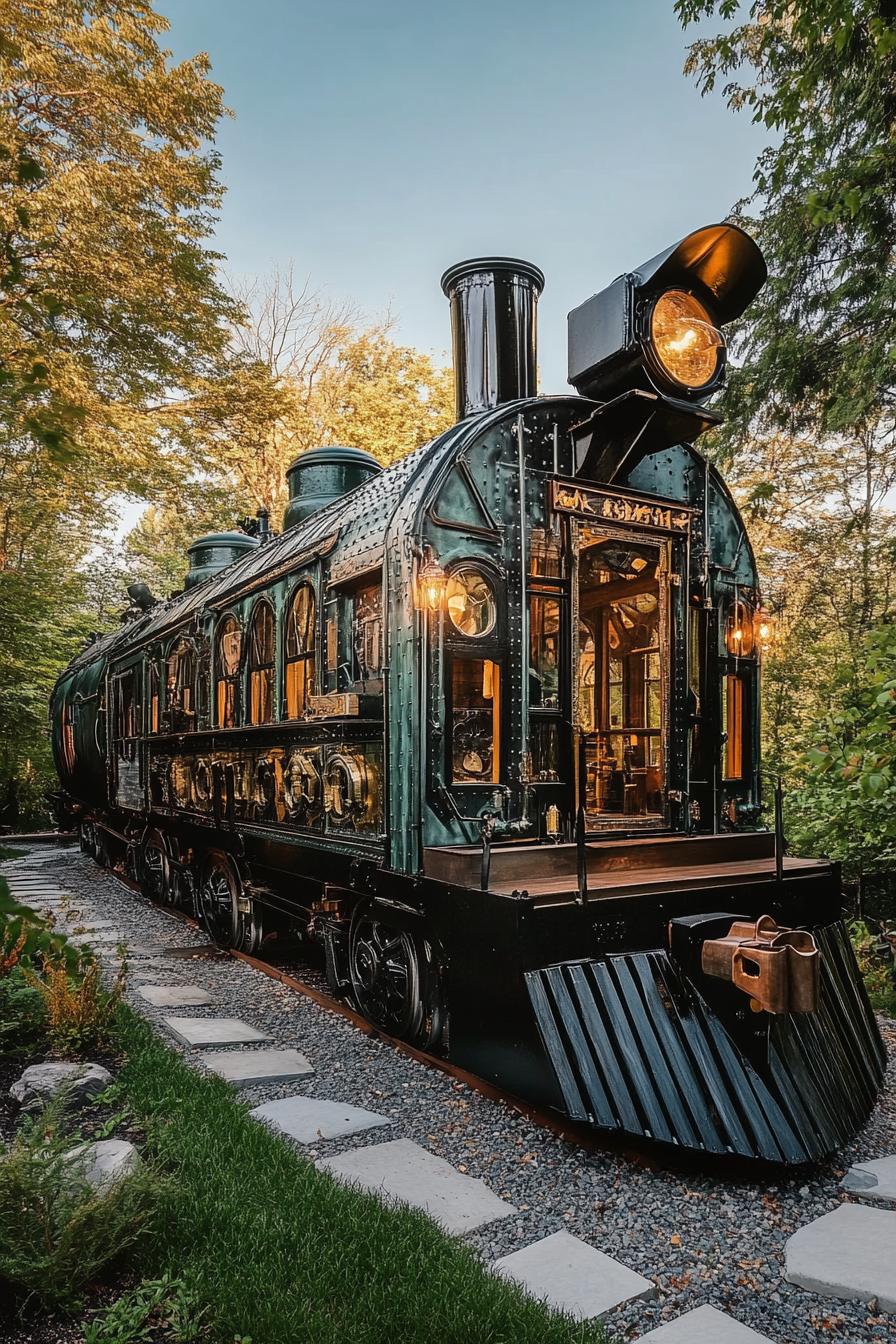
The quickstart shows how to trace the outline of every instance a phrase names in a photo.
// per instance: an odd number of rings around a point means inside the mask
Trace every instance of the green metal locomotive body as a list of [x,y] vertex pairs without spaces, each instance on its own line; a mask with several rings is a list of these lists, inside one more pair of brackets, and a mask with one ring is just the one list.
[[[867,1115],[881,1078],[882,1049],[840,921],[838,870],[827,862],[784,858],[782,836],[763,827],[758,715],[762,612],[754,559],[741,517],[721,477],[689,441],[708,423],[690,406],[629,384],[618,398],[525,396],[534,373],[534,267],[493,261],[459,273],[475,278],[465,303],[495,302],[478,402],[467,369],[458,424],[386,471],[357,450],[320,449],[293,464],[285,532],[271,540],[221,534],[195,544],[185,592],[164,603],[134,607],[120,629],[85,649],[58,682],[50,711],[64,807],[93,853],[124,865],[158,897],[195,908],[215,938],[250,951],[288,927],[324,948],[329,981],[376,1023],[530,1099],[602,1128],[708,1151],[788,1161],[808,1160],[843,1143]],[[765,967],[784,963],[756,925],[757,985],[752,1000],[730,971],[715,979],[702,954],[741,921],[769,915],[780,930],[814,930],[821,988],[810,1012],[762,1001]],[[470,362],[477,326],[455,323],[455,355]],[[501,333],[501,287],[509,272],[510,328]],[[497,381],[510,343],[513,397]]]

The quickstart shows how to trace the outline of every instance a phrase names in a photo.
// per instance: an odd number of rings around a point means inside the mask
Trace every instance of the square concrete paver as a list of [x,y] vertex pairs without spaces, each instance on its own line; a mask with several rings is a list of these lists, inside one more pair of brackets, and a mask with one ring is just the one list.
[[813,1292],[849,1300],[869,1301],[876,1298],[882,1311],[896,1312],[896,1212],[853,1204],[844,1204],[835,1210],[817,1219],[790,1237],[786,1244],[786,1279]]
[[406,1138],[366,1147],[319,1161],[318,1166],[343,1182],[353,1184],[389,1200],[404,1202],[424,1211],[449,1232],[462,1234],[518,1211],[514,1206],[498,1197],[481,1181],[460,1173],[446,1161]]
[[251,1112],[254,1117],[267,1123],[300,1143],[310,1144],[319,1140],[345,1136],[393,1123],[388,1118],[347,1104],[297,1095],[261,1104]]
[[297,1051],[287,1048],[270,1048],[268,1049],[209,1052],[202,1057],[202,1062],[211,1070],[236,1086],[267,1082],[283,1082],[313,1074],[314,1068],[307,1058]]
[[854,1193],[861,1199],[875,1199],[896,1204],[896,1155],[891,1155],[880,1159],[857,1163],[850,1168],[841,1183],[842,1187]]
[[191,985],[149,985],[138,989],[137,993],[147,1002],[158,1007],[179,1007],[208,1005],[212,1003],[212,997],[200,987]]
[[580,1320],[594,1319],[636,1298],[655,1296],[656,1288],[652,1282],[568,1232],[560,1231],[497,1260],[491,1266],[494,1272],[517,1283],[531,1296],[546,1302],[553,1309],[565,1312]]
[[724,1313],[710,1306],[703,1306],[686,1313],[640,1337],[637,1344],[775,1344],[766,1336],[760,1334]]
[[183,1043],[190,1046],[237,1044],[270,1039],[268,1035],[239,1019],[227,1018],[164,1017],[162,1020],[172,1033]]

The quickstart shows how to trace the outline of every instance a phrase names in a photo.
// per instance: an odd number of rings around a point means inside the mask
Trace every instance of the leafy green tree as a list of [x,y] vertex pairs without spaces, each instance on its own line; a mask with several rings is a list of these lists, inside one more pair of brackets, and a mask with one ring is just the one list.
[[95,622],[89,556],[105,539],[110,501],[118,494],[152,494],[195,470],[190,439],[173,431],[176,406],[187,400],[196,381],[222,376],[231,326],[241,318],[240,307],[218,279],[218,255],[207,245],[221,197],[217,156],[209,146],[222,111],[221,90],[209,77],[205,55],[174,65],[159,41],[168,24],[143,0],[59,0],[50,4],[0,0],[0,627],[0,801],[34,786],[47,772],[46,700],[52,681]]
[[[896,471],[896,11],[889,0],[676,0],[675,9],[685,27],[717,17],[726,27],[691,44],[686,66],[704,94],[720,88],[728,106],[767,128],[770,141],[757,160],[751,196],[737,205],[734,216],[758,238],[769,265],[770,280],[733,334],[734,363],[726,396],[727,423],[713,445],[750,518],[767,590],[779,618],[777,638],[764,667],[764,703],[768,756],[800,790],[795,807],[794,840],[803,847],[832,850],[851,865],[888,862],[889,843],[883,822],[886,770],[877,770],[869,705],[881,694],[881,651],[890,646],[896,589],[893,499]],[[855,736],[861,767],[838,758]],[[807,758],[802,748],[815,741],[818,749]],[[824,822],[812,825],[813,808]]]
[[197,374],[215,368],[226,343],[225,320],[236,312],[215,271],[219,256],[206,246],[221,197],[217,154],[207,148],[222,112],[221,89],[209,79],[205,55],[173,65],[157,40],[168,23],[141,0],[56,0],[51,4],[0,0],[0,417],[6,437],[40,442],[59,455],[88,454],[91,467],[111,458],[119,474],[133,479],[155,452],[152,411]]
[[795,836],[802,848],[824,852],[843,862],[848,877],[860,880],[866,873],[896,872],[896,625],[886,624],[866,637],[862,650],[868,675],[858,685],[854,680],[843,685],[838,700],[814,733],[814,741],[806,755],[807,780],[794,805],[791,821]]

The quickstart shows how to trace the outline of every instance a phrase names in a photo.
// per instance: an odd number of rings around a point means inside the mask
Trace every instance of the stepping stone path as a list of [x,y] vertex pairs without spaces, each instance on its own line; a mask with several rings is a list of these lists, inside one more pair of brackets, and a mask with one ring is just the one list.
[[342,1137],[393,1123],[387,1118],[367,1110],[336,1102],[297,1095],[279,1100],[267,1102],[252,1110],[252,1116],[263,1121],[302,1144],[312,1144],[319,1140]]
[[147,1002],[158,1007],[204,1006],[212,1003],[212,997],[200,987],[189,985],[149,985],[138,989],[137,993]]
[[267,1034],[236,1018],[212,1018],[164,1017],[162,1020],[171,1032],[185,1045],[199,1047],[209,1045],[239,1044],[270,1039]]
[[760,1334],[711,1306],[703,1306],[682,1315],[639,1338],[638,1344],[775,1344],[768,1337]]
[[314,1068],[306,1057],[297,1051],[288,1048],[280,1049],[269,1049],[213,1052],[208,1052],[202,1058],[202,1064],[235,1086],[269,1082],[285,1082],[314,1073]]
[[841,1183],[842,1188],[855,1193],[859,1199],[872,1199],[896,1203],[896,1154],[879,1159],[855,1164],[849,1169]]
[[112,1073],[96,1063],[49,1062],[30,1066],[25,1069],[21,1076],[10,1088],[10,1095],[25,1109],[37,1109],[64,1091],[69,1105],[75,1107],[86,1105],[107,1088],[112,1082]]
[[392,1201],[407,1203],[425,1212],[450,1233],[462,1234],[518,1212],[514,1206],[498,1197],[481,1181],[460,1173],[446,1161],[409,1140],[401,1139],[369,1146],[319,1161],[317,1165],[344,1183],[353,1184]]
[[896,1312],[896,1212],[847,1203],[814,1221],[790,1237],[786,1244],[786,1279],[813,1292],[844,1299],[870,1302],[876,1298],[881,1311]]
[[517,1283],[531,1296],[543,1301],[551,1308],[565,1312],[579,1320],[593,1319],[636,1298],[650,1298],[656,1295],[655,1284],[573,1235],[562,1230],[495,1261],[491,1267],[496,1273]]

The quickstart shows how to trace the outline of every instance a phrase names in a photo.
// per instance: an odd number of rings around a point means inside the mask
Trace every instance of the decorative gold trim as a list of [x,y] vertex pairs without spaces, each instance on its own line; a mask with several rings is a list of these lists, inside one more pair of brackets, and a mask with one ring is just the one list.
[[637,526],[653,531],[661,531],[676,534],[687,534],[690,529],[692,510],[686,506],[643,499],[617,491],[551,480],[551,507],[556,511],[596,520],[604,524]]

